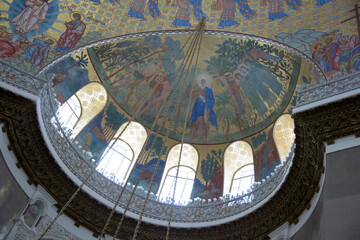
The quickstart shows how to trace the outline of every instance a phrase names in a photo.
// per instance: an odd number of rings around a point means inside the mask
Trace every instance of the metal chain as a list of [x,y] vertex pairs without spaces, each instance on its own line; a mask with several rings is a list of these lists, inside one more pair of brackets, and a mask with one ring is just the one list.
[[[67,208],[77,195],[85,184],[96,170],[97,166],[99,165],[101,161],[99,161],[94,167],[87,177],[84,179],[77,189],[69,199],[64,205],[58,213],[56,217],[52,220],[38,239],[39,240],[41,240],[45,235]],[[133,120],[134,120],[141,111],[147,101],[150,99],[151,95],[149,95],[149,96],[141,105],[136,111],[134,115],[132,115],[130,120],[127,123],[117,138],[119,139]],[[181,52],[187,43],[189,41],[186,41],[186,42],[177,55],[172,61],[166,70],[166,72],[167,72],[175,61],[177,57],[181,54]],[[116,142],[115,140],[112,145],[108,148],[107,152],[113,147]],[[154,92],[155,92],[157,86],[158,86],[159,82],[157,82],[154,87],[153,93]],[[48,82],[48,84],[47,83],[49,89],[50,86]],[[125,187],[124,186],[121,193],[122,193]],[[49,93],[49,97],[51,97],[50,92]],[[170,92],[171,88],[169,91]],[[51,105],[51,100],[50,103]],[[105,155],[107,154],[106,152]]]
[[[134,194],[134,192],[139,182],[139,177],[138,179],[131,195],[127,205],[125,209],[122,217],[118,225],[113,239],[115,239],[121,227],[124,220],[124,218],[130,204],[130,202]],[[189,59],[190,59],[190,55],[186,55],[186,56],[183,60],[180,68],[184,67],[183,68],[181,72],[183,73],[185,69]],[[196,38],[197,37],[193,38],[191,45],[191,48],[193,48],[194,42]],[[162,150],[167,140],[167,137],[166,140],[164,142],[160,151],[160,153],[164,150]],[[179,74],[177,74],[181,71],[178,71],[175,78],[176,79]],[[154,146],[155,142],[153,142],[153,144],[151,147],[151,148]],[[179,83],[181,79],[180,77],[179,80],[177,83]],[[181,94],[181,90],[179,94],[178,96],[182,95]],[[183,63],[186,58],[185,65]],[[168,136],[168,133],[166,133],[166,136]],[[158,160],[161,158],[159,156]],[[150,182],[151,186],[153,185]],[[176,101],[177,103],[180,101]],[[175,113],[173,110],[173,114]],[[154,175],[156,172],[155,170]],[[152,187],[148,188],[151,189],[151,188]],[[150,192],[147,193],[150,194]],[[158,161],[157,163],[158,166]],[[142,170],[144,167],[143,165],[143,167]],[[166,119],[165,117],[164,119]]]
[[[136,240],[137,236],[142,220],[142,218],[147,202],[151,191],[150,191],[153,184],[155,180],[155,176],[160,162],[160,157],[159,155],[150,183],[149,190],[147,194],[143,205],[139,216],[137,224],[135,228],[134,234],[132,240]],[[200,24],[199,23],[200,28],[200,32],[199,29],[197,33],[197,38],[196,42],[193,47],[195,47],[197,43],[198,42],[202,24],[203,24],[203,18]],[[192,60],[195,54],[195,51],[194,51],[190,54],[192,54],[191,59],[189,66],[185,75],[185,79],[187,79],[187,77],[190,67]],[[162,145],[162,149],[163,148],[168,138],[168,133],[165,137],[164,144]],[[176,105],[178,108],[179,103],[177,100]],[[186,118],[185,121],[186,123]]]
[[[106,222],[105,226],[104,226],[100,235],[98,238],[99,239],[103,236],[108,226],[118,204],[129,181],[130,177],[128,177],[125,183],[124,182],[124,186],[119,195]],[[168,101],[165,101],[165,104],[163,103],[159,111],[159,113],[156,117],[149,133],[148,136],[151,136],[156,125],[157,121],[161,114],[166,108],[170,109],[170,104],[169,106]],[[148,137],[143,145],[139,155],[140,156],[137,162],[140,163],[143,158],[143,162],[147,161],[144,158],[146,150],[145,149],[148,142],[149,137]],[[178,53],[174,59],[168,67],[165,74],[168,72],[171,66],[181,53],[191,38],[192,34],[187,40],[184,45],[179,51]],[[169,96],[172,88],[170,87],[169,91],[166,97],[166,100]],[[135,164],[134,166],[129,176],[132,174],[135,169]],[[136,184],[133,190],[133,193],[136,189],[137,184]],[[145,164],[140,171],[141,172],[142,172],[145,166]],[[176,84],[176,88],[177,86],[179,84]],[[156,89],[156,86],[153,88]],[[153,145],[155,142],[154,140]],[[183,60],[182,63],[183,65]],[[131,197],[129,200],[130,201]]]
[[171,204],[168,223],[167,228],[166,238],[164,239],[168,240],[169,236],[171,221],[173,209],[175,202],[175,196],[177,184],[177,182],[180,166],[183,149],[184,139],[186,131],[187,121],[190,108],[191,98],[193,90],[195,79],[198,63],[199,55],[201,47],[202,39],[202,34],[205,26],[205,22],[204,24],[205,19],[203,18],[201,23],[200,36],[200,40],[197,55],[196,57],[195,68],[192,81],[190,93],[187,107],[185,115],[185,118],[181,143],[180,151],[178,160],[178,164],[176,174],[174,187]]

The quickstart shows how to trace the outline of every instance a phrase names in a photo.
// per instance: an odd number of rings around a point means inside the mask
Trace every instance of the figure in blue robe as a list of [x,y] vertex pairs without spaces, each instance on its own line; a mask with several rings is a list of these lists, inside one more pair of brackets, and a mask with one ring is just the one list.
[[334,0],[314,0],[316,1],[316,5],[319,6],[321,6]]
[[[207,84],[209,77],[205,74],[200,74],[197,80],[199,87],[193,91],[190,97],[192,98],[196,98],[192,111],[191,120],[192,123],[190,132],[190,136],[194,138],[193,142],[201,139],[205,140],[205,142],[209,142],[210,138],[210,124],[218,130],[218,125],[216,119],[215,113],[213,109],[214,103],[215,105],[215,100],[212,89]],[[189,90],[187,90],[187,94],[189,97]]]

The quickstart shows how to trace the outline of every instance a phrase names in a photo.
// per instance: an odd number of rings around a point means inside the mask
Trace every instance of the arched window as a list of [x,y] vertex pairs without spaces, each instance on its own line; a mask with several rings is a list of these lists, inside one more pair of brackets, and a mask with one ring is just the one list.
[[[106,177],[115,182],[120,182],[128,178],[144,143],[147,137],[146,129],[139,123],[135,122],[131,122],[128,126],[126,121],[126,123],[122,124],[119,129],[116,133],[101,157],[99,164],[96,169]],[[127,128],[123,131],[127,125]]]
[[186,166],[177,166],[170,169],[167,174],[161,191],[160,198],[165,198],[173,195],[175,184],[177,169],[179,168],[178,176],[176,185],[175,200],[175,201],[188,200],[190,197],[195,177],[195,172],[193,169]]
[[61,118],[60,120],[67,129],[71,129],[73,130],[71,138],[75,138],[88,123],[105,107],[107,99],[107,94],[105,88],[101,84],[94,82],[88,84],[81,89],[70,98],[61,106],[57,112],[58,116]]
[[279,155],[281,161],[285,161],[288,154],[295,139],[294,126],[294,122],[290,114],[286,114],[279,117],[274,126],[273,135],[274,139]]
[[23,214],[24,223],[29,227],[36,227],[39,223],[41,219],[41,215],[44,209],[44,203],[39,200],[36,201],[36,202],[32,204],[28,204],[28,205]]
[[96,82],[93,82],[88,84],[81,89],[75,94],[78,98],[81,104],[82,112],[80,119],[74,127],[72,137],[75,138],[87,124],[103,110],[106,104],[107,100],[107,93],[105,88],[101,84]]
[[128,172],[134,156],[133,151],[129,145],[125,142],[119,139],[113,139],[109,144],[109,145],[105,150],[103,155],[100,160],[100,162],[96,169],[106,177],[111,180],[115,182],[120,182],[125,179]]
[[231,189],[230,194],[235,195],[239,193],[245,192],[245,194],[254,181],[254,166],[253,164],[249,164],[239,169],[235,174],[232,181]]
[[[193,185],[195,179],[195,175],[198,164],[198,154],[195,148],[189,144],[183,144],[183,148],[179,165],[179,158],[180,154],[181,144],[178,144],[171,148],[167,157],[166,163],[163,174],[159,190],[158,191],[161,198],[172,197],[175,185],[175,181],[177,181],[176,185],[175,196],[175,201],[185,201],[189,199],[192,191]],[[176,180],[176,173],[179,169],[178,177]]]
[[59,120],[63,123],[63,127],[65,127],[68,129],[73,129],[78,121],[80,117],[82,111],[80,102],[77,96],[75,95],[74,95],[66,101],[58,110],[57,113]]
[[[243,191],[246,191],[251,185],[253,183],[254,177],[253,152],[251,146],[246,142],[242,141],[238,141],[229,145],[226,149],[224,153],[224,186],[223,190],[224,194],[230,193],[234,195]],[[247,177],[251,175],[250,172],[251,171],[253,177]]]

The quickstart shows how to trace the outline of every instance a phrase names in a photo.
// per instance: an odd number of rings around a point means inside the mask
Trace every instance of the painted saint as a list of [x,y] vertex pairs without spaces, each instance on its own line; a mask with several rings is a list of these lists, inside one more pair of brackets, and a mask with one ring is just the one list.
[[65,23],[66,29],[66,30],[60,37],[60,38],[57,43],[56,47],[56,51],[65,53],[66,52],[75,47],[77,43],[80,39],[84,33],[86,27],[85,23],[81,20],[81,14],[79,13],[73,13],[72,16],[74,20]]
[[33,30],[40,31],[40,28],[39,23],[43,22],[46,18],[47,13],[49,9],[48,2],[47,0],[26,0],[25,2],[26,8],[22,11],[15,17],[11,20],[13,22],[14,26],[15,33],[19,33],[20,34],[24,37],[26,33]]
[[55,43],[53,39],[49,38],[45,38],[43,39],[35,39],[33,42],[32,46],[29,47],[25,49],[25,55],[26,59],[32,63],[32,65],[36,66],[40,66],[44,63],[45,63],[49,53],[52,45]]
[[170,90],[170,83],[166,78],[166,77],[162,75],[158,75],[154,77],[154,78],[150,83],[150,87],[155,89],[152,95],[155,96],[159,93],[159,96],[156,97],[149,101],[145,107],[144,107],[140,113],[140,116],[149,109],[150,106],[154,105],[155,118],[156,116],[157,118],[159,111],[159,109],[161,105],[166,99]]
[[[128,15],[132,17],[137,18],[144,20],[145,20],[145,18],[143,14],[144,13],[144,9],[146,4],[146,0],[133,0],[131,4],[130,8],[128,12]],[[161,13],[158,7],[158,0],[149,0],[148,2],[148,6],[149,14],[155,19],[156,19],[161,16]]]
[[205,140],[205,142],[209,142],[210,138],[210,124],[218,130],[218,126],[214,110],[213,109],[215,102],[215,100],[212,89],[210,88],[211,82],[211,77],[207,74],[200,74],[196,80],[198,88],[192,92],[190,97],[190,90],[187,88],[186,93],[190,98],[196,99],[192,109],[191,122],[190,136],[192,137],[195,143],[199,138]]
[[202,8],[202,0],[178,0],[177,3],[178,8],[177,11],[175,18],[172,24],[175,26],[191,26],[190,22],[189,21],[189,11],[190,3],[193,7],[193,12],[196,20],[199,21],[204,17],[205,19],[206,17],[207,16],[203,13]]
[[330,2],[334,0],[315,0],[317,6],[321,6]]
[[[266,5],[267,1],[268,1],[268,8],[269,20],[272,21],[279,19],[284,18],[288,16],[285,12],[284,14],[283,4],[281,0],[264,0],[262,1],[262,5]],[[285,1],[290,8],[294,10],[296,10],[300,7],[301,3],[300,0],[285,0]]]
[[233,26],[239,24],[235,19],[234,21],[236,10],[236,5],[237,3],[240,13],[247,19],[252,19],[256,14],[256,12],[249,7],[247,0],[223,0],[221,5],[222,11],[222,13],[220,17],[220,21],[218,27],[220,28]]

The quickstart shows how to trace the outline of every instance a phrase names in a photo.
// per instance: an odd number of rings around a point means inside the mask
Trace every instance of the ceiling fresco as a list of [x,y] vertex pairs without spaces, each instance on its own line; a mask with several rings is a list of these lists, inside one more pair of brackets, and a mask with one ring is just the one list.
[[[55,75],[55,91],[58,100],[63,103],[78,90],[89,82],[100,81],[111,96],[111,101],[124,116],[131,116],[139,112],[136,120],[150,129],[157,117],[159,119],[155,128],[159,133],[181,141],[184,123],[188,120],[185,139],[186,142],[211,144],[234,141],[254,134],[273,124],[280,115],[289,111],[295,104],[295,87],[299,84],[312,85],[318,81],[319,75],[315,67],[298,55],[280,47],[262,41],[218,35],[204,35],[197,72],[194,77],[194,64],[189,70],[189,74],[185,75],[185,70],[180,80],[181,64],[190,45],[184,46],[189,34],[163,34],[150,36],[129,38],[93,47],[60,62],[47,71]],[[161,114],[161,105],[166,106]],[[172,123],[170,116],[176,116]],[[187,111],[189,97],[191,103]]]
[[342,23],[342,21],[354,16],[354,12],[350,12],[357,0],[340,1],[320,0],[263,0],[259,1],[251,0],[126,0],[122,1],[114,0],[69,0],[65,1],[53,0],[0,0],[0,58],[22,67],[25,71],[37,72],[49,62],[76,48],[98,41],[126,34],[154,31],[194,28],[201,17],[206,17],[206,30],[218,30],[249,34],[273,39],[300,50],[318,62],[329,78],[335,73],[346,74],[360,70],[359,45],[356,38],[357,32],[355,19]]

